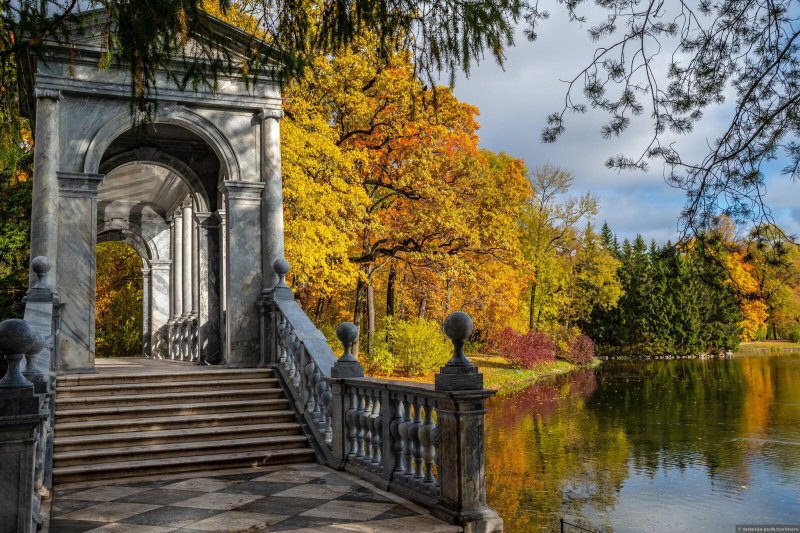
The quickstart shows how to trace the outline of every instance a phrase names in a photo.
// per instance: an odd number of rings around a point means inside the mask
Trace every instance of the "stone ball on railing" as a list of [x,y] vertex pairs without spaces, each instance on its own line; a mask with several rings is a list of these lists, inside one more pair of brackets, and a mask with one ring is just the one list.
[[0,353],[7,355],[19,355],[28,353],[37,341],[37,334],[32,326],[26,321],[19,319],[10,319],[0,323]]
[[445,334],[453,341],[457,341],[465,342],[471,334],[474,328],[474,324],[470,315],[462,311],[456,311],[448,316],[443,323],[443,329]]
[[358,338],[358,327],[354,324],[350,322],[343,322],[337,327],[336,332],[337,337],[344,346],[344,352],[342,356],[339,360],[342,361],[356,361],[352,354],[351,349],[352,346]]
[[290,264],[285,258],[281,258],[274,261],[273,267],[275,271],[279,278],[278,285],[285,285],[285,277],[290,269]]
[[447,362],[446,366],[473,366],[473,364],[466,356],[463,349],[465,343],[471,334],[474,328],[474,324],[470,315],[462,311],[456,311],[448,316],[443,323],[443,331],[452,341],[454,348],[454,353],[451,359]]

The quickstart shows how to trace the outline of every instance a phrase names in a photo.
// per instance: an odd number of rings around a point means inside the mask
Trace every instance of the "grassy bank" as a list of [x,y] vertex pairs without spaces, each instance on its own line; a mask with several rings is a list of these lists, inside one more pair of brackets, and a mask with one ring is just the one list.
[[[478,366],[480,372],[484,374],[484,387],[491,389],[497,389],[499,395],[511,394],[527,387],[542,378],[554,375],[567,373],[582,367],[572,363],[560,360],[539,365],[533,369],[516,369],[504,358],[499,356],[477,355],[470,355],[470,360]],[[424,376],[413,378],[390,376],[389,379],[427,383],[433,383],[435,372]],[[590,366],[595,367],[602,362],[595,358]]]
[[800,350],[800,343],[795,343],[787,341],[755,341],[753,342],[743,342],[736,348],[735,353],[764,352],[770,352],[793,351]]

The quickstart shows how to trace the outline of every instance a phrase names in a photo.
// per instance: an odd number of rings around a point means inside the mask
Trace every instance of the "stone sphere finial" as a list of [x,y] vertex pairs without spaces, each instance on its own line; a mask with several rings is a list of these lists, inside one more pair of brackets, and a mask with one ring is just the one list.
[[40,288],[45,287],[44,281],[52,266],[50,260],[45,256],[36,256],[31,262],[31,266],[38,279],[35,288]]
[[350,322],[342,322],[337,328],[336,333],[337,337],[344,346],[344,352],[339,361],[356,361],[351,351],[352,346],[358,338],[358,327],[354,324]]
[[462,311],[456,311],[448,316],[443,323],[443,329],[445,334],[453,341],[458,341],[465,342],[471,334],[474,328],[473,321],[469,314]]
[[463,349],[464,344],[474,329],[473,321],[469,314],[461,311],[456,311],[448,316],[443,323],[443,328],[444,332],[452,341],[454,348],[454,352],[453,356],[446,364],[446,366],[475,366],[466,356]]
[[273,267],[275,271],[279,278],[278,286],[285,286],[285,275],[289,272],[290,268],[290,264],[285,258],[281,258],[274,261]]
[[0,381],[0,388],[24,388],[34,386],[21,374],[20,363],[23,355],[31,350],[37,342],[36,333],[33,327],[26,321],[19,319],[10,319],[0,323],[0,350],[5,356],[7,367],[6,375]]
[[26,321],[19,319],[10,319],[0,323],[0,353],[7,355],[20,355],[29,352],[36,341],[36,333],[33,327]]

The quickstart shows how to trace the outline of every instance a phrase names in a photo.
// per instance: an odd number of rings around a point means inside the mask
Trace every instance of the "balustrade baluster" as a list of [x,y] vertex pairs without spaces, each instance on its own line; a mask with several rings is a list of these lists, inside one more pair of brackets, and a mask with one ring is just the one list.
[[420,430],[420,439],[423,447],[424,473],[423,485],[429,490],[435,488],[435,479],[433,473],[433,463],[435,456],[435,450],[432,441],[431,435],[434,427],[432,413],[433,415],[433,408],[429,400],[425,401],[425,420],[423,425]]
[[313,371],[314,363],[310,358],[304,362],[302,368],[304,369],[302,383],[302,402],[306,411],[313,414],[314,409],[313,390]]
[[391,403],[393,416],[390,425],[390,432],[392,440],[392,451],[394,455],[394,467],[393,474],[398,476],[404,473],[404,457],[403,453],[404,437],[401,432],[400,428],[404,421],[403,408],[403,404],[401,400],[392,398]]
[[321,395],[321,400],[323,407],[323,417],[324,425],[323,430],[325,442],[328,446],[332,446],[333,440],[332,413],[333,408],[332,401],[333,396],[330,384],[328,381],[323,381],[323,391]]
[[321,380],[321,373],[319,367],[312,362],[311,388],[312,400],[312,415],[319,425],[321,423],[322,413],[319,403],[320,403],[319,392],[318,388]]
[[441,459],[439,443],[439,429],[438,424],[434,426],[431,432],[431,442],[435,453],[434,458],[434,462],[436,469],[436,474],[435,478],[436,490],[438,493],[440,485],[439,478],[441,470]]
[[403,440],[404,456],[403,466],[404,470],[404,476],[408,482],[413,474],[413,442],[410,431],[413,421],[411,417],[411,403],[408,397],[404,397],[403,401],[404,411],[404,420],[400,426],[400,433]]
[[301,385],[303,367],[301,365],[303,348],[300,340],[296,333],[293,330],[293,336],[292,349],[290,358],[293,370],[292,382],[295,389],[299,390]]
[[422,458],[423,452],[421,443],[419,439],[419,432],[422,426],[421,405],[419,399],[415,398],[413,405],[414,411],[414,419],[409,431],[413,446],[414,468],[414,479],[416,483],[420,483],[423,478],[422,471]]
[[380,393],[377,389],[372,391],[373,399],[373,407],[371,419],[372,433],[372,437],[371,441],[372,447],[372,465],[379,471],[381,470],[382,460],[382,429],[381,406]]
[[348,448],[348,455],[350,459],[356,456],[358,451],[357,439],[358,399],[355,387],[351,387],[349,397],[349,406],[346,413]]
[[363,410],[360,414],[360,425],[363,437],[360,443],[363,452],[362,457],[368,464],[371,459],[371,435],[370,420],[373,404],[369,389],[361,390],[361,395],[363,399]]
[[357,391],[357,406],[354,421],[356,425],[356,443],[357,445],[356,458],[363,458],[364,454],[364,445],[365,427],[363,423],[363,420],[365,408],[365,398],[361,391]]

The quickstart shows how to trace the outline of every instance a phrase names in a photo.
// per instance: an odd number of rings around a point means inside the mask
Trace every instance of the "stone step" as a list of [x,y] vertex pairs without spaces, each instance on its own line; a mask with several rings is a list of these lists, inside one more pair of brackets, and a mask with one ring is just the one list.
[[171,392],[166,393],[118,394],[106,396],[79,396],[67,398],[56,397],[56,409],[75,410],[100,406],[110,407],[115,406],[156,405],[186,404],[201,401],[208,402],[212,400],[223,402],[243,400],[252,400],[283,397],[283,391],[279,388],[269,388],[264,387],[257,389],[221,388],[215,391]]
[[247,439],[231,439],[215,441],[189,441],[164,444],[135,446],[89,450],[61,451],[57,444],[54,454],[54,468],[82,465],[90,465],[102,463],[126,463],[132,461],[200,456],[211,454],[228,454],[287,449],[293,449],[304,446],[308,442],[304,435],[289,435],[251,438]]
[[127,374],[123,373],[110,375],[106,374],[63,374],[58,376],[58,387],[67,386],[122,384],[193,381],[252,379],[269,378],[273,377],[273,369],[232,369],[208,367],[201,370],[193,370],[184,372],[164,373],[133,373]]
[[131,431],[115,433],[108,433],[104,431],[92,434],[69,436],[61,436],[60,428],[55,440],[55,449],[60,452],[81,451],[132,446],[157,445],[176,442],[205,441],[215,441],[233,439],[295,435],[301,435],[300,425],[293,422],[287,423],[241,425],[228,426],[200,427],[193,426],[183,429],[176,429],[149,431]]
[[71,422],[125,419],[147,418],[160,416],[165,417],[254,411],[273,410],[288,410],[289,402],[284,398],[275,398],[273,399],[245,400],[225,402],[204,402],[161,405],[107,406],[84,409],[57,409],[56,414],[56,424]]
[[106,396],[113,394],[146,394],[160,392],[174,392],[213,391],[228,387],[234,387],[238,389],[275,388],[279,386],[276,378],[263,378],[232,380],[206,380],[189,382],[183,381],[148,382],[121,384],[87,385],[58,385],[58,399],[66,398]]
[[225,454],[215,454],[195,456],[93,464],[53,468],[53,480],[54,484],[144,476],[156,476],[175,473],[241,467],[249,467],[314,461],[314,451],[310,448],[294,448],[277,450],[244,452]]
[[262,424],[285,423],[295,422],[295,416],[293,411],[286,409],[276,409],[274,410],[265,410],[225,413],[204,413],[189,415],[165,416],[154,416],[138,418],[125,419],[114,417],[104,420],[66,422],[59,419],[55,427],[55,438],[91,435],[98,435],[169,430],[178,430],[188,428],[220,428],[232,426],[245,426]]

